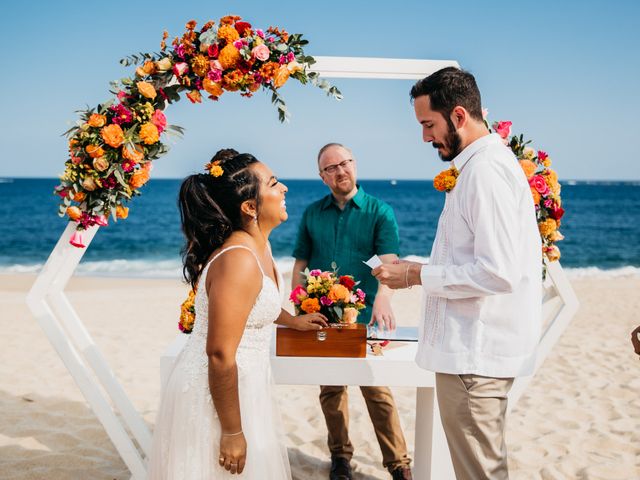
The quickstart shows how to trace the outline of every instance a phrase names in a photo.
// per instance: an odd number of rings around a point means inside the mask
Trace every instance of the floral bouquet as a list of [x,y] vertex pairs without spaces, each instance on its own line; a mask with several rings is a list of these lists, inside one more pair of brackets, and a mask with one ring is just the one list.
[[315,60],[303,51],[308,42],[299,34],[290,34],[278,27],[256,28],[237,16],[225,16],[217,22],[210,21],[198,29],[195,21],[188,21],[184,35],[175,38],[167,47],[168,32],[164,33],[158,53],[137,53],[120,61],[124,66],[137,65],[134,75],[111,83],[113,98],[95,107],[79,112],[79,121],[65,133],[69,138],[69,154],[60,183],[53,192],[62,198],[58,213],[77,223],[77,230],[69,242],[76,247],[85,247],[81,232],[95,225],[107,226],[110,216],[114,221],[128,217],[127,203],[140,193],[140,189],[149,179],[152,163],[169,150],[164,138],[168,134],[180,135],[183,129],[168,124],[164,111],[168,105],[179,101],[182,93],[193,103],[201,103],[204,96],[216,101],[226,92],[239,92],[242,96],[251,97],[259,88],[269,92],[282,122],[288,118],[288,110],[278,91],[289,79],[317,86],[336,99],[342,98],[340,92],[309,69]]
[[179,330],[185,334],[189,334],[192,332],[195,320],[195,290],[191,289],[189,293],[187,299],[182,303],[180,317],[178,325]]
[[354,280],[353,276],[347,275],[338,276],[334,265],[334,271],[330,272],[317,269],[311,270],[307,269],[302,273],[306,278],[305,285],[299,285],[290,293],[290,300],[294,305],[297,314],[305,314],[319,312],[325,315],[330,323],[343,323],[350,324],[355,323],[360,310],[365,308],[364,300],[366,295],[361,289],[355,287],[360,283]]
[[550,261],[557,261],[560,257],[560,249],[554,244],[564,238],[559,229],[564,212],[560,195],[561,187],[558,181],[557,173],[550,168],[551,160],[546,152],[529,147],[531,140],[525,141],[523,135],[511,135],[512,121],[502,121],[492,123],[493,130],[501,137],[506,145],[510,147],[516,157],[526,176],[529,183],[535,207],[537,221],[542,241],[543,257]]

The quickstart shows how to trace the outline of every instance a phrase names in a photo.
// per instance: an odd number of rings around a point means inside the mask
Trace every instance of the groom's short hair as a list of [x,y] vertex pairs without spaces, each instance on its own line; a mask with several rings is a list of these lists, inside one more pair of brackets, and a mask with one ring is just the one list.
[[455,67],[446,67],[416,82],[409,93],[412,103],[417,97],[428,95],[430,100],[432,110],[437,111],[447,118],[456,106],[463,106],[474,120],[483,120],[482,111],[481,96],[475,78],[471,73]]
[[340,147],[348,151],[349,153],[352,157],[353,159],[353,153],[351,149],[340,143],[334,142],[330,142],[323,146],[319,151],[317,156],[317,160],[318,164],[324,152],[330,148],[336,147]]

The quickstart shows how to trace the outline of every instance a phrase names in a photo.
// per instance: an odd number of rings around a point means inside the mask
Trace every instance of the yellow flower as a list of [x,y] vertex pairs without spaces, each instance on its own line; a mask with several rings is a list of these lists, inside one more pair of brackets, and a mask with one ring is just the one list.
[[140,127],[139,136],[140,138],[145,144],[150,145],[155,143],[159,141],[159,135],[157,127],[152,123],[149,122],[144,124]]
[[197,54],[192,60],[191,63],[192,71],[197,75],[201,77],[205,77],[209,69],[209,62],[208,58],[201,54]]
[[320,306],[317,298],[307,298],[302,302],[300,307],[302,311],[306,312],[307,313],[314,313],[320,311]]
[[224,70],[228,69],[233,68],[238,64],[241,58],[240,53],[236,47],[231,44],[228,44],[220,51],[218,59],[221,65]]
[[157,95],[157,93],[153,85],[147,82],[141,81],[136,84],[138,90],[141,95],[145,97],[150,99],[154,99]]
[[230,25],[222,25],[218,30],[217,34],[218,38],[224,40],[228,44],[232,44],[236,40],[240,38],[238,31],[234,27]]
[[540,221],[538,225],[541,236],[548,237],[555,232],[557,228],[557,224],[555,220],[551,218],[547,218],[546,220]]

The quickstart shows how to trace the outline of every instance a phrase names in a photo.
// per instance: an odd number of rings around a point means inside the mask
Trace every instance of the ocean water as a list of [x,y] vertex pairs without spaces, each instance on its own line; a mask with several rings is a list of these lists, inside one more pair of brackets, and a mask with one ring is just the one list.
[[[575,182],[564,182],[562,189],[563,205],[566,210],[561,229],[566,239],[558,244],[562,253],[561,263],[572,275],[617,274],[640,274],[640,182]],[[142,189],[143,195],[131,201],[129,218],[100,229],[84,256],[77,273],[91,275],[178,278],[181,272],[180,251],[183,241],[176,202],[180,180],[153,179]],[[36,272],[41,268],[65,227],[65,220],[57,216],[58,198],[51,194],[57,179],[0,179],[0,272]],[[434,190],[430,181],[372,181],[362,180],[361,184],[366,191],[388,202],[394,209],[399,223],[402,256],[428,257],[434,236],[438,217],[444,201],[444,195]],[[271,240],[275,256],[283,270],[292,266],[291,252],[300,218],[306,205],[326,194],[326,187],[318,180],[283,180],[289,188],[287,203],[289,219],[272,233]]]

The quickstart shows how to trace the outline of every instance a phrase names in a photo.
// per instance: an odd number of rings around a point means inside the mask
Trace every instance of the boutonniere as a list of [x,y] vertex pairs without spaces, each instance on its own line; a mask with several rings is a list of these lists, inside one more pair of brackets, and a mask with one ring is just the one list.
[[449,192],[455,187],[459,173],[459,172],[455,165],[450,168],[442,171],[434,178],[433,182],[435,190]]

